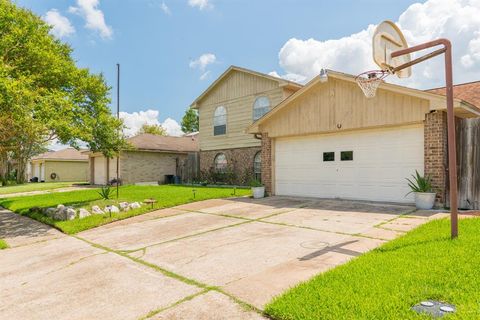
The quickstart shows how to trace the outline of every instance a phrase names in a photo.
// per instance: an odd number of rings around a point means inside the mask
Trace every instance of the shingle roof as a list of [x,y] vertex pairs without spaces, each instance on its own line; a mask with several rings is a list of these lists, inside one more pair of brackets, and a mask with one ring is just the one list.
[[[454,97],[468,102],[480,108],[480,81],[476,81],[472,82],[455,85],[453,89]],[[445,87],[440,87],[442,88],[436,88],[427,90],[425,91],[430,92],[445,95]]]
[[76,161],[81,160],[88,161],[88,155],[84,154],[81,152],[86,150],[77,150],[73,148],[67,148],[62,150],[54,151],[49,151],[36,156],[31,159],[32,160],[74,160]]
[[181,137],[161,136],[150,134],[140,134],[133,137],[126,139],[134,148],[139,150],[158,151],[188,152],[195,152],[199,150],[198,138],[194,137],[189,137],[187,136]]

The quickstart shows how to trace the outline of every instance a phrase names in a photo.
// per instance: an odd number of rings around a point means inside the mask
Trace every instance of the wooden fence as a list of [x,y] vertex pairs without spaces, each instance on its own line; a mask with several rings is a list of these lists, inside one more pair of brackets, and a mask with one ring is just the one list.
[[[458,202],[459,208],[466,209],[480,209],[480,123],[480,119],[462,119],[456,122],[457,159],[458,191]],[[447,206],[449,206],[448,195],[447,193]]]

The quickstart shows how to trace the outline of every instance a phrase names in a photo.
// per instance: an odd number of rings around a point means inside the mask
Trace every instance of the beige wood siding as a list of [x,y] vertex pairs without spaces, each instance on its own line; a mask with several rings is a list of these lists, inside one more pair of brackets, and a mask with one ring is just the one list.
[[[291,90],[284,89],[279,86],[278,82],[249,74],[238,72],[234,72],[222,81],[204,98],[198,103],[199,113],[199,133],[200,149],[204,151],[233,148],[252,147],[256,147],[261,145],[260,140],[254,138],[252,134],[245,133],[246,128],[253,122],[253,105],[257,97],[264,96],[269,97],[272,108],[282,101],[286,96],[292,94]],[[220,106],[224,106],[227,111],[227,126],[225,135],[213,136],[213,118],[215,109]]]
[[235,71],[229,74],[208,93],[199,103],[200,106],[209,105],[247,96],[253,94],[267,91],[275,89],[279,87],[278,82],[266,78],[253,75],[248,73]]
[[[45,161],[45,181],[48,182],[56,181],[69,182],[85,182],[89,180],[89,166],[88,161]],[[54,180],[50,177],[53,172],[58,177]]]
[[371,128],[383,126],[393,126],[403,124],[419,123],[423,121],[429,110],[429,101],[427,100],[387,91],[381,89],[377,91],[377,98],[367,99],[355,83],[330,78],[327,83],[317,83],[274,115],[259,127],[261,132],[268,132],[269,137],[289,136],[327,132],[333,132],[363,128]]

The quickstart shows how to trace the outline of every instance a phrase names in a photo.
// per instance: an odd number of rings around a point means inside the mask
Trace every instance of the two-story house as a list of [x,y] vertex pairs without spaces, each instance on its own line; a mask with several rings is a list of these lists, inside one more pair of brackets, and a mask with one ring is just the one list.
[[292,82],[235,66],[231,66],[215,81],[191,104],[191,108],[197,109],[199,114],[200,168],[202,172],[212,171],[217,172],[234,172],[236,183],[248,183],[252,177],[261,178],[261,140],[252,135],[245,132],[246,128],[265,114],[273,107],[301,88],[302,85]]

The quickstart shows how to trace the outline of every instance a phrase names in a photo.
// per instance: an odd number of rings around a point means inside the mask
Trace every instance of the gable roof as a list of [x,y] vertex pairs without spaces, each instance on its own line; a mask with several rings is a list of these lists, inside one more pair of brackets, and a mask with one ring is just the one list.
[[[419,90],[385,82],[381,82],[378,88],[394,92],[404,94],[411,96],[429,100],[434,107],[430,110],[441,110],[446,109],[446,100],[445,96],[436,93]],[[273,108],[262,117],[249,126],[246,130],[247,133],[258,133],[258,126],[266,121],[271,117],[282,109],[291,102],[295,100],[309,90],[315,85],[320,82],[320,77],[316,76],[300,89],[288,97]],[[454,107],[461,109],[458,113],[464,116],[476,117],[480,116],[480,109],[476,106],[466,101],[459,99],[454,99]],[[355,82],[356,76],[331,70],[327,70],[328,76],[330,78],[342,80],[351,82]]]
[[54,151],[49,151],[38,155],[32,158],[31,160],[47,160],[68,161],[88,161],[88,155],[81,153],[86,150],[77,150],[73,148],[67,148],[62,150]]
[[226,77],[231,73],[236,71],[246,73],[251,75],[268,79],[274,81],[278,83],[280,87],[284,87],[296,89],[299,89],[303,87],[302,85],[297,83],[273,76],[255,71],[240,67],[232,65],[213,82],[204,92],[191,103],[190,108],[194,108],[194,109],[198,108],[197,104],[211,91]]
[[187,152],[195,152],[199,150],[198,138],[190,136],[177,137],[167,136],[162,136],[150,134],[140,134],[133,137],[126,139],[132,145],[135,150],[143,151],[164,152],[178,152],[182,153]]
[[[453,90],[453,94],[455,98],[461,99],[470,103],[477,106],[480,106],[480,80],[476,81],[465,83],[454,85]],[[434,93],[442,95],[446,95],[445,87],[436,88],[425,90],[428,92]]]

